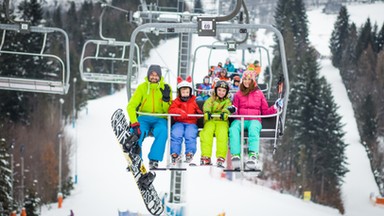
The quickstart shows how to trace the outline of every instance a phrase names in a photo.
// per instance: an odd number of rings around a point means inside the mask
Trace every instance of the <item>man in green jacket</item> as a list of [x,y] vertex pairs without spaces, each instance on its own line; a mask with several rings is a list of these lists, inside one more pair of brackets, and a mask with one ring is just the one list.
[[163,160],[166,143],[168,136],[167,125],[168,127],[166,116],[161,116],[141,115],[137,116],[136,110],[147,113],[160,114],[164,114],[168,113],[168,110],[172,101],[172,91],[169,85],[164,82],[164,78],[162,76],[161,67],[158,65],[151,65],[148,70],[147,75],[144,82],[139,85],[127,105],[127,110],[133,132],[140,137],[139,142],[140,148],[144,139],[148,134],[150,130],[155,138],[148,155],[150,169],[157,169],[159,161]]

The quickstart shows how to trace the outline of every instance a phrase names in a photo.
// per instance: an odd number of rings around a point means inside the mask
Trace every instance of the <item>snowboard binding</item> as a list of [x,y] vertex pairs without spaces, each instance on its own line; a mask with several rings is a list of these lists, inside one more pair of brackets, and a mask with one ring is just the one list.
[[149,172],[141,176],[139,180],[138,179],[138,183],[140,184],[140,186],[146,189],[148,189],[153,182],[156,176],[155,172]]
[[129,137],[127,139],[123,145],[124,152],[134,154],[139,154],[141,153],[141,149],[139,145],[138,144],[139,137],[135,134],[131,133]]

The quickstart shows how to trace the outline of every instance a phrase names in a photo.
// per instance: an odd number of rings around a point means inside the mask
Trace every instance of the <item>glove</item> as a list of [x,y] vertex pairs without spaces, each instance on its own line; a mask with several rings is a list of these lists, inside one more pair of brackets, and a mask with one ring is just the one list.
[[162,93],[162,100],[165,102],[169,102],[170,100],[170,88],[168,84],[165,84],[164,87],[164,89],[160,89],[160,90]]
[[232,106],[227,107],[227,109],[231,114],[236,112],[237,110],[237,108],[236,107],[232,105]]
[[282,108],[284,104],[283,98],[280,98],[276,100],[275,104],[275,108]]
[[130,125],[131,127],[130,132],[133,133],[139,137],[140,137],[141,133],[140,126],[139,122],[135,122],[137,123],[134,123]]
[[228,120],[228,114],[226,113],[221,113],[220,115],[220,119],[225,121]]
[[204,120],[207,121],[211,120],[212,117],[211,116],[212,114],[208,112],[207,112],[205,113],[204,114]]
[[181,119],[185,119],[189,117],[187,116],[188,114],[187,113],[183,111],[183,112],[180,113],[180,117]]

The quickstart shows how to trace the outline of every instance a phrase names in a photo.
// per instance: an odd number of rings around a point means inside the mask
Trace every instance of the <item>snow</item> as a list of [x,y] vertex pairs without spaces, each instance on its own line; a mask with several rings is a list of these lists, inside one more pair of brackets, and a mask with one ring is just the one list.
[[[117,108],[125,109],[127,102],[126,90],[122,90],[110,96],[88,102],[87,109],[81,111],[75,130],[68,126],[67,131],[77,136],[77,155],[72,156],[77,165],[78,182],[71,196],[66,198],[61,209],[57,209],[57,203],[42,208],[41,216],[68,216],[71,208],[78,215],[118,215],[118,210],[129,210],[133,212],[147,213],[139,192],[130,173],[125,171],[126,163],[112,131],[110,127],[110,117]],[[341,215],[336,209],[308,202],[241,179],[231,181],[221,178],[216,169],[197,167],[186,172],[186,215],[217,215],[224,212],[228,215],[310,215],[314,216],[329,215]],[[366,215],[375,216],[384,215],[384,208],[376,207],[369,202],[369,193],[378,194],[378,188],[374,181],[367,156],[359,138],[352,107],[338,71],[331,64],[330,59],[323,59],[320,63],[322,68],[320,72],[331,84],[336,103],[340,107],[338,111],[344,124],[345,142],[349,144],[346,150],[349,172],[345,177],[342,189],[342,195],[345,203],[346,215],[350,216],[359,215]],[[310,22],[310,34],[309,39],[322,55],[329,56],[328,41],[337,15],[326,15],[321,13],[321,8],[308,12],[308,18]],[[364,23],[369,14],[372,22],[377,21],[379,25],[384,22],[382,14],[384,3],[369,4],[348,6],[350,19],[359,26]],[[161,64],[170,68],[169,80],[175,80],[175,73],[177,65],[177,52],[169,52],[173,46],[177,51],[177,40],[173,39],[161,45],[157,52],[162,54],[162,59],[153,51],[148,62]],[[170,172],[158,172],[154,184],[159,193],[169,192],[170,182]],[[147,152],[151,142],[151,138],[146,138],[143,151]],[[195,68],[204,68],[204,73],[197,75],[203,77],[208,63],[202,63]],[[207,59],[208,52],[201,52],[198,59]],[[207,38],[198,42],[209,44],[214,41]],[[224,61],[227,56],[221,56],[220,61]],[[194,47],[199,46],[195,41]]]

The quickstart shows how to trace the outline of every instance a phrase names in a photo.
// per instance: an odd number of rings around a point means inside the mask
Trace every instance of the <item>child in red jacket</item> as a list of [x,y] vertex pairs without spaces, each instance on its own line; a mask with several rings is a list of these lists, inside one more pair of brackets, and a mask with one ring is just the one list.
[[178,83],[177,87],[178,91],[178,96],[172,103],[169,109],[169,114],[179,114],[180,116],[173,117],[175,122],[171,129],[171,144],[170,148],[172,159],[172,163],[176,163],[181,158],[180,156],[182,147],[183,137],[185,141],[185,155],[187,163],[191,162],[196,151],[196,139],[198,134],[197,119],[196,117],[188,117],[187,114],[202,114],[202,112],[198,106],[196,102],[196,96],[192,95],[192,79],[189,75],[186,80],[182,80],[182,78],[178,76]]

